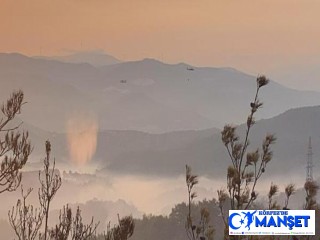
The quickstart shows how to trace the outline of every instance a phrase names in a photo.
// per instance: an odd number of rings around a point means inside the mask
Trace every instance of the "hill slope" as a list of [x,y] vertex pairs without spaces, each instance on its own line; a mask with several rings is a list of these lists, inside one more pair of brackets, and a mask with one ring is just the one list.
[[[212,178],[222,178],[230,161],[227,156],[226,151],[221,141],[220,131],[216,129],[206,129],[208,130],[170,132],[172,133],[154,134],[124,130],[102,131],[98,133],[98,143],[96,152],[93,158],[94,162],[102,172],[106,171],[121,174],[128,174],[158,176],[177,176],[184,173],[185,164],[189,164],[201,175],[206,175]],[[267,133],[275,133],[277,140],[273,147],[274,157],[272,161],[268,166],[268,176],[299,176],[304,179],[305,173],[306,158],[308,139],[311,135],[313,145],[315,174],[319,168],[320,149],[316,148],[320,143],[320,106],[292,109],[273,118],[258,121],[250,133],[251,144],[249,149],[261,148],[262,140]],[[31,130],[32,141],[36,147],[33,153],[38,156],[43,156],[43,142],[50,137],[54,150],[54,154],[58,160],[68,161],[68,148],[65,134],[52,134],[38,130],[37,135]],[[245,129],[245,125],[240,125],[238,131],[241,137]]]
[[[1,83],[0,94],[0,100],[4,100],[13,89],[20,88],[24,90],[28,102],[23,112],[23,119],[35,126],[51,131],[64,132],[66,121],[76,113],[93,116],[99,124],[99,128],[103,130],[112,129],[145,131],[155,133],[183,130],[195,130],[216,127],[221,128],[226,122],[241,123],[247,114],[248,104],[253,96],[255,88],[255,77],[230,68],[210,68],[192,67],[183,63],[170,65],[151,59],[145,59],[141,61],[119,63],[98,68],[85,63],[77,64],[61,62],[54,60],[36,59],[17,54],[0,54],[0,79]],[[289,89],[272,81],[261,95],[261,100],[265,102],[265,107],[258,118],[270,118],[290,108],[320,104],[320,93],[301,91]]]

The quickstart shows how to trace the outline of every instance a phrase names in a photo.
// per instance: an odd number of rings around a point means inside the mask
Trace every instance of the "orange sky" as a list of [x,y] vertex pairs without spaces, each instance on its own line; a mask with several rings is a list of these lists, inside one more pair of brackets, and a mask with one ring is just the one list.
[[218,66],[231,66],[254,74],[259,73],[278,72],[296,65],[307,65],[320,63],[318,59],[320,52],[320,1],[315,0],[175,0],[0,0],[0,52],[19,52],[29,55],[64,55],[70,51],[101,49],[121,59],[128,60],[152,57],[168,62],[178,62],[183,61],[197,65]]

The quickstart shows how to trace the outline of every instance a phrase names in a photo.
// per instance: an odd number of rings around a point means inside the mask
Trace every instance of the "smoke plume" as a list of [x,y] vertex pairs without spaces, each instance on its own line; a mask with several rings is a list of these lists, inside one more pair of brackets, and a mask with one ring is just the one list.
[[68,119],[66,126],[67,132],[67,139],[69,151],[70,159],[75,163],[80,166],[84,165],[91,160],[96,150],[97,143],[97,139],[98,125],[96,120],[92,117],[84,116],[80,115],[76,115]]

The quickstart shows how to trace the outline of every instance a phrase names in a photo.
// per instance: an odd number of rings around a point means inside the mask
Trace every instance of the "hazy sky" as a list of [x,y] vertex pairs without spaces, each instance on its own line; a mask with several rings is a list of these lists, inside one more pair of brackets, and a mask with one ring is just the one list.
[[19,52],[29,55],[62,55],[72,51],[101,49],[121,59],[130,60],[151,57],[172,63],[181,61],[203,66],[230,66],[253,74],[264,73],[278,81],[297,88],[312,89],[320,90],[320,83],[317,79],[320,75],[318,68],[320,61],[320,16],[319,12],[320,4],[319,0],[169,0],[27,0],[0,0],[0,52]]

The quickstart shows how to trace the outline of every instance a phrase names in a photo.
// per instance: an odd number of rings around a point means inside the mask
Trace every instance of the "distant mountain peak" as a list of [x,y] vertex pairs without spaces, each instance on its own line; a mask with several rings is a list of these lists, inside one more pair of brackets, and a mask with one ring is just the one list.
[[143,60],[142,58],[142,62],[151,62],[164,63],[154,58],[144,58]]
[[145,58],[139,61],[135,61],[138,63],[147,64],[164,65],[170,65],[168,64],[163,62],[157,59],[153,58]]
[[17,59],[24,59],[24,60],[29,58],[29,57],[20,53],[12,52],[8,53],[0,53],[0,59],[3,59],[7,61],[7,60],[12,59],[10,60]]
[[91,51],[86,51],[74,52],[68,55],[54,56],[35,56],[35,58],[45,59],[50,60],[55,60],[68,63],[87,63],[93,66],[98,67],[116,64],[121,62],[121,60],[120,60],[115,57],[108,54],[103,51],[99,50],[95,50]]

